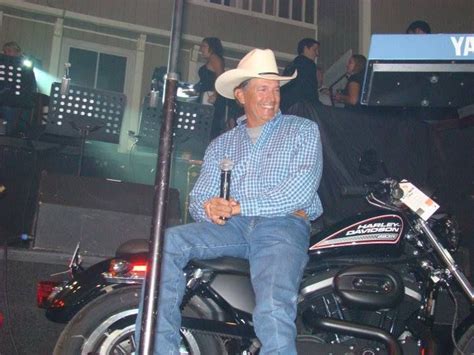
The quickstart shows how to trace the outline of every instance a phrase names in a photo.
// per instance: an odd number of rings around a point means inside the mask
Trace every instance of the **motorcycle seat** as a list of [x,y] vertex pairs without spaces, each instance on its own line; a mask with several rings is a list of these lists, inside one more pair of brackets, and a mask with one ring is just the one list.
[[221,257],[213,259],[205,260],[191,260],[190,263],[192,266],[197,267],[203,269],[211,269],[217,272],[222,272],[243,275],[249,275],[250,271],[248,260],[240,258],[232,257]]
[[[195,267],[203,269],[211,269],[217,272],[221,272],[244,275],[249,275],[249,265],[247,260],[245,259],[233,257],[221,257],[219,258],[204,260],[191,260],[190,264]],[[144,239],[132,239],[120,245],[116,251],[115,256],[118,257],[128,257],[139,254],[148,255],[149,245],[148,240]]]
[[127,257],[132,255],[143,254],[147,255],[149,250],[148,240],[144,239],[133,239],[125,242],[120,245],[117,249],[115,255],[118,258],[123,257]]

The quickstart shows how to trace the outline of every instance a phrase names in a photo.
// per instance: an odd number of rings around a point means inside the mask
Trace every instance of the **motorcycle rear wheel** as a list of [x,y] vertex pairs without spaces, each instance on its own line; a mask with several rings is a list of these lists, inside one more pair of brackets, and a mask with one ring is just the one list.
[[[141,290],[141,286],[130,286],[117,289],[99,297],[86,306],[72,318],[61,334],[56,344],[53,355],[86,355],[90,354],[109,355],[119,355],[132,354],[134,350],[134,338],[135,324]],[[198,334],[186,329],[181,329],[182,344],[180,349],[181,355],[217,355],[226,354],[224,343],[220,338],[202,334]],[[182,313],[188,316],[203,317],[197,306],[195,301],[191,300]]]

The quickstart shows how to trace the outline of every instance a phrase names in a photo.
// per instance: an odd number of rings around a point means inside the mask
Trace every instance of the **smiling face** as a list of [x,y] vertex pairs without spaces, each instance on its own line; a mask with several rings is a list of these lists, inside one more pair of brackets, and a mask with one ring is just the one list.
[[246,86],[235,90],[235,95],[238,101],[243,105],[247,120],[247,126],[250,128],[262,125],[273,119],[279,109],[280,99],[280,85],[279,81],[265,79],[255,78],[250,80]]

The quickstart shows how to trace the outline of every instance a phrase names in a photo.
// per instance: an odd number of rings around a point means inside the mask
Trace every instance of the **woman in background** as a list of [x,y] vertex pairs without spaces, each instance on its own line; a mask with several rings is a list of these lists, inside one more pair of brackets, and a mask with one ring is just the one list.
[[347,72],[346,73],[348,80],[346,85],[343,91],[334,95],[334,101],[341,103],[343,103],[347,106],[353,106],[360,105],[360,100],[365,71],[367,60],[365,56],[358,54],[354,54],[349,58],[346,68]]
[[224,65],[223,48],[220,39],[213,37],[207,37],[202,40],[200,47],[200,51],[202,58],[206,60],[205,64],[200,67],[198,73],[200,79],[195,88],[200,94],[200,99],[203,104],[209,104],[214,105],[214,116],[211,128],[211,139],[222,133],[225,127],[225,100],[222,96],[218,95],[215,89],[214,84],[218,76],[224,72]]

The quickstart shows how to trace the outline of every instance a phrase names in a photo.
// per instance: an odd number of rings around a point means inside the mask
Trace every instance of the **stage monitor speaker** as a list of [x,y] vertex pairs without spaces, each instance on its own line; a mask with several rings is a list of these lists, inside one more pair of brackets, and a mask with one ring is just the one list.
[[[139,238],[148,239],[150,235],[152,208],[154,193],[153,186],[87,177],[42,174],[40,184],[34,230],[33,249],[72,253],[77,243],[81,242],[81,254],[95,256],[113,256],[117,247],[125,241]],[[167,213],[167,226],[180,224],[179,194],[177,190],[170,189]]]

